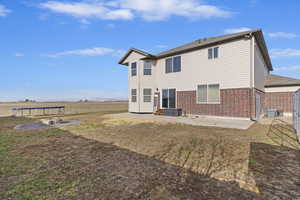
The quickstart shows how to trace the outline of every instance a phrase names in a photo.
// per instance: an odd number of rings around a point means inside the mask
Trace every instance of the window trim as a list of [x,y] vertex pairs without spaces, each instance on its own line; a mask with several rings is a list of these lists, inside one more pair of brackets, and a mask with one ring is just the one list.
[[[143,88],[143,103],[152,103],[152,88]],[[149,89],[150,91],[150,95],[145,95],[145,89]],[[145,101],[145,97],[150,97],[150,101]]]
[[[208,60],[210,60],[219,59],[220,57],[220,47],[219,46],[215,46],[215,47],[208,48],[207,53],[208,51]],[[215,57],[215,49],[217,49],[217,57]],[[211,49],[211,56],[213,57],[210,58],[209,52]]]
[[[151,76],[152,74],[152,62],[150,61],[144,61],[143,66],[143,75],[146,76]],[[149,68],[145,68],[146,64],[146,63],[150,63],[150,67]],[[145,70],[150,70],[150,74],[145,74]]]
[[[131,101],[129,102],[133,103],[137,103],[137,95],[138,97],[137,93],[138,95],[137,90],[138,89],[132,88],[131,91],[131,100],[130,98]],[[134,89],[136,92],[136,94],[134,95],[133,94],[132,90],[133,91]],[[135,97],[135,101],[132,101],[133,97],[132,99],[133,96],[136,96]]]
[[[176,109],[177,107],[177,88],[162,88],[161,91],[161,108],[164,109]],[[170,108],[170,103],[169,98],[170,94],[169,96],[169,91],[171,90],[174,89],[175,91],[175,106],[174,108]],[[168,90],[168,107],[163,107],[163,90]]]
[[[131,65],[131,69],[130,67],[131,71],[131,77],[137,76],[137,62],[132,62]],[[132,65],[135,64],[135,70],[135,75],[133,75],[133,71],[134,71],[132,68]]]
[[[218,59],[219,57],[219,47],[214,47],[213,50],[213,59]],[[217,53],[215,51],[217,48]],[[216,56],[217,55],[217,58]]]
[[[208,84],[198,84],[196,88],[196,104],[221,104],[221,85],[218,83],[210,83]],[[210,102],[208,101],[209,97],[209,85],[219,85],[219,102]],[[198,86],[202,86],[200,85],[206,85],[207,87],[207,97],[206,102],[199,102],[198,99]]]
[[[178,56],[174,56],[168,57],[164,59],[165,61],[165,74],[176,73],[182,72],[182,56],[180,55],[176,55]],[[180,71],[176,71],[175,73],[174,69],[174,58],[177,58],[175,57],[180,57]],[[173,60],[171,62],[171,72],[167,72],[166,68],[167,69],[166,63],[168,59],[169,59]]]

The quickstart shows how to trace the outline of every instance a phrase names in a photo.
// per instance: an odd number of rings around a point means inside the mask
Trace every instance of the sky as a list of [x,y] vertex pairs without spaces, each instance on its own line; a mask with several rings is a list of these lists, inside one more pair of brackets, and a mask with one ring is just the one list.
[[18,101],[27,98],[41,101],[52,100],[70,100],[108,98],[127,99],[127,67],[118,65],[118,61],[127,50],[132,47],[138,48],[151,53],[157,53],[202,38],[237,32],[252,29],[262,29],[269,51],[274,69],[272,73],[300,79],[300,28],[298,20],[300,19],[300,0],[244,0],[240,1],[226,0],[51,0],[0,0],[0,101]]

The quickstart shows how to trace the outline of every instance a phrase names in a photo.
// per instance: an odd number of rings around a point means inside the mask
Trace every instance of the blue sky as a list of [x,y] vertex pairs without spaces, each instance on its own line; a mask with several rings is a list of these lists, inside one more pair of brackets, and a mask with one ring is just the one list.
[[245,0],[241,1],[225,0],[69,0],[61,1],[31,0],[0,0],[0,67],[1,71],[0,84],[0,101],[12,101],[27,98],[42,100],[62,100],[88,98],[93,99],[98,97],[127,98],[127,68],[116,64],[120,57],[129,47],[136,47],[152,53],[157,53],[200,38],[220,35],[250,29],[263,29],[275,71],[272,73],[300,78],[300,28],[298,24],[300,5],[299,0]]

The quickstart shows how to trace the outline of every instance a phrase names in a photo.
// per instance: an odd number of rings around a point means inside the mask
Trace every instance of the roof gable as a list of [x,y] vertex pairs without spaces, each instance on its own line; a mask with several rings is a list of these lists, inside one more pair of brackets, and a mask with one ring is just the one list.
[[150,57],[154,56],[146,52],[135,48],[132,48],[128,50],[126,54],[122,57],[118,63],[122,65],[128,65],[128,63],[124,63],[124,62],[132,52],[135,52],[142,55],[146,57]]

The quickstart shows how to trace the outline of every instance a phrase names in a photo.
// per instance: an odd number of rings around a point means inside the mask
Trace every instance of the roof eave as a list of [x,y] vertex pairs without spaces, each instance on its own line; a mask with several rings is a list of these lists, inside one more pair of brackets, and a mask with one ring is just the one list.
[[263,33],[261,29],[254,31],[253,33],[255,37],[258,41],[258,45],[260,49],[263,54],[264,59],[266,62],[267,66],[269,70],[269,71],[273,71],[273,67],[272,64],[268,51],[266,43],[264,38]]
[[152,56],[152,55],[148,53],[138,49],[134,48],[130,48],[124,56],[119,60],[118,64],[123,65],[124,65],[128,66],[128,63],[124,63],[124,62],[129,55],[133,52],[135,52],[145,56],[145,57]]
[[233,38],[229,38],[225,40],[215,42],[207,44],[208,45],[199,46],[183,50],[167,54],[160,56],[156,56],[157,59],[158,57],[158,59],[167,57],[180,54],[189,52],[194,51],[196,50],[205,48],[219,44],[220,44],[232,41],[239,39],[241,39],[245,37],[243,34],[242,36],[238,36]]
[[300,86],[300,84],[276,84],[272,85],[265,85],[265,88],[280,87],[285,87],[296,86]]

